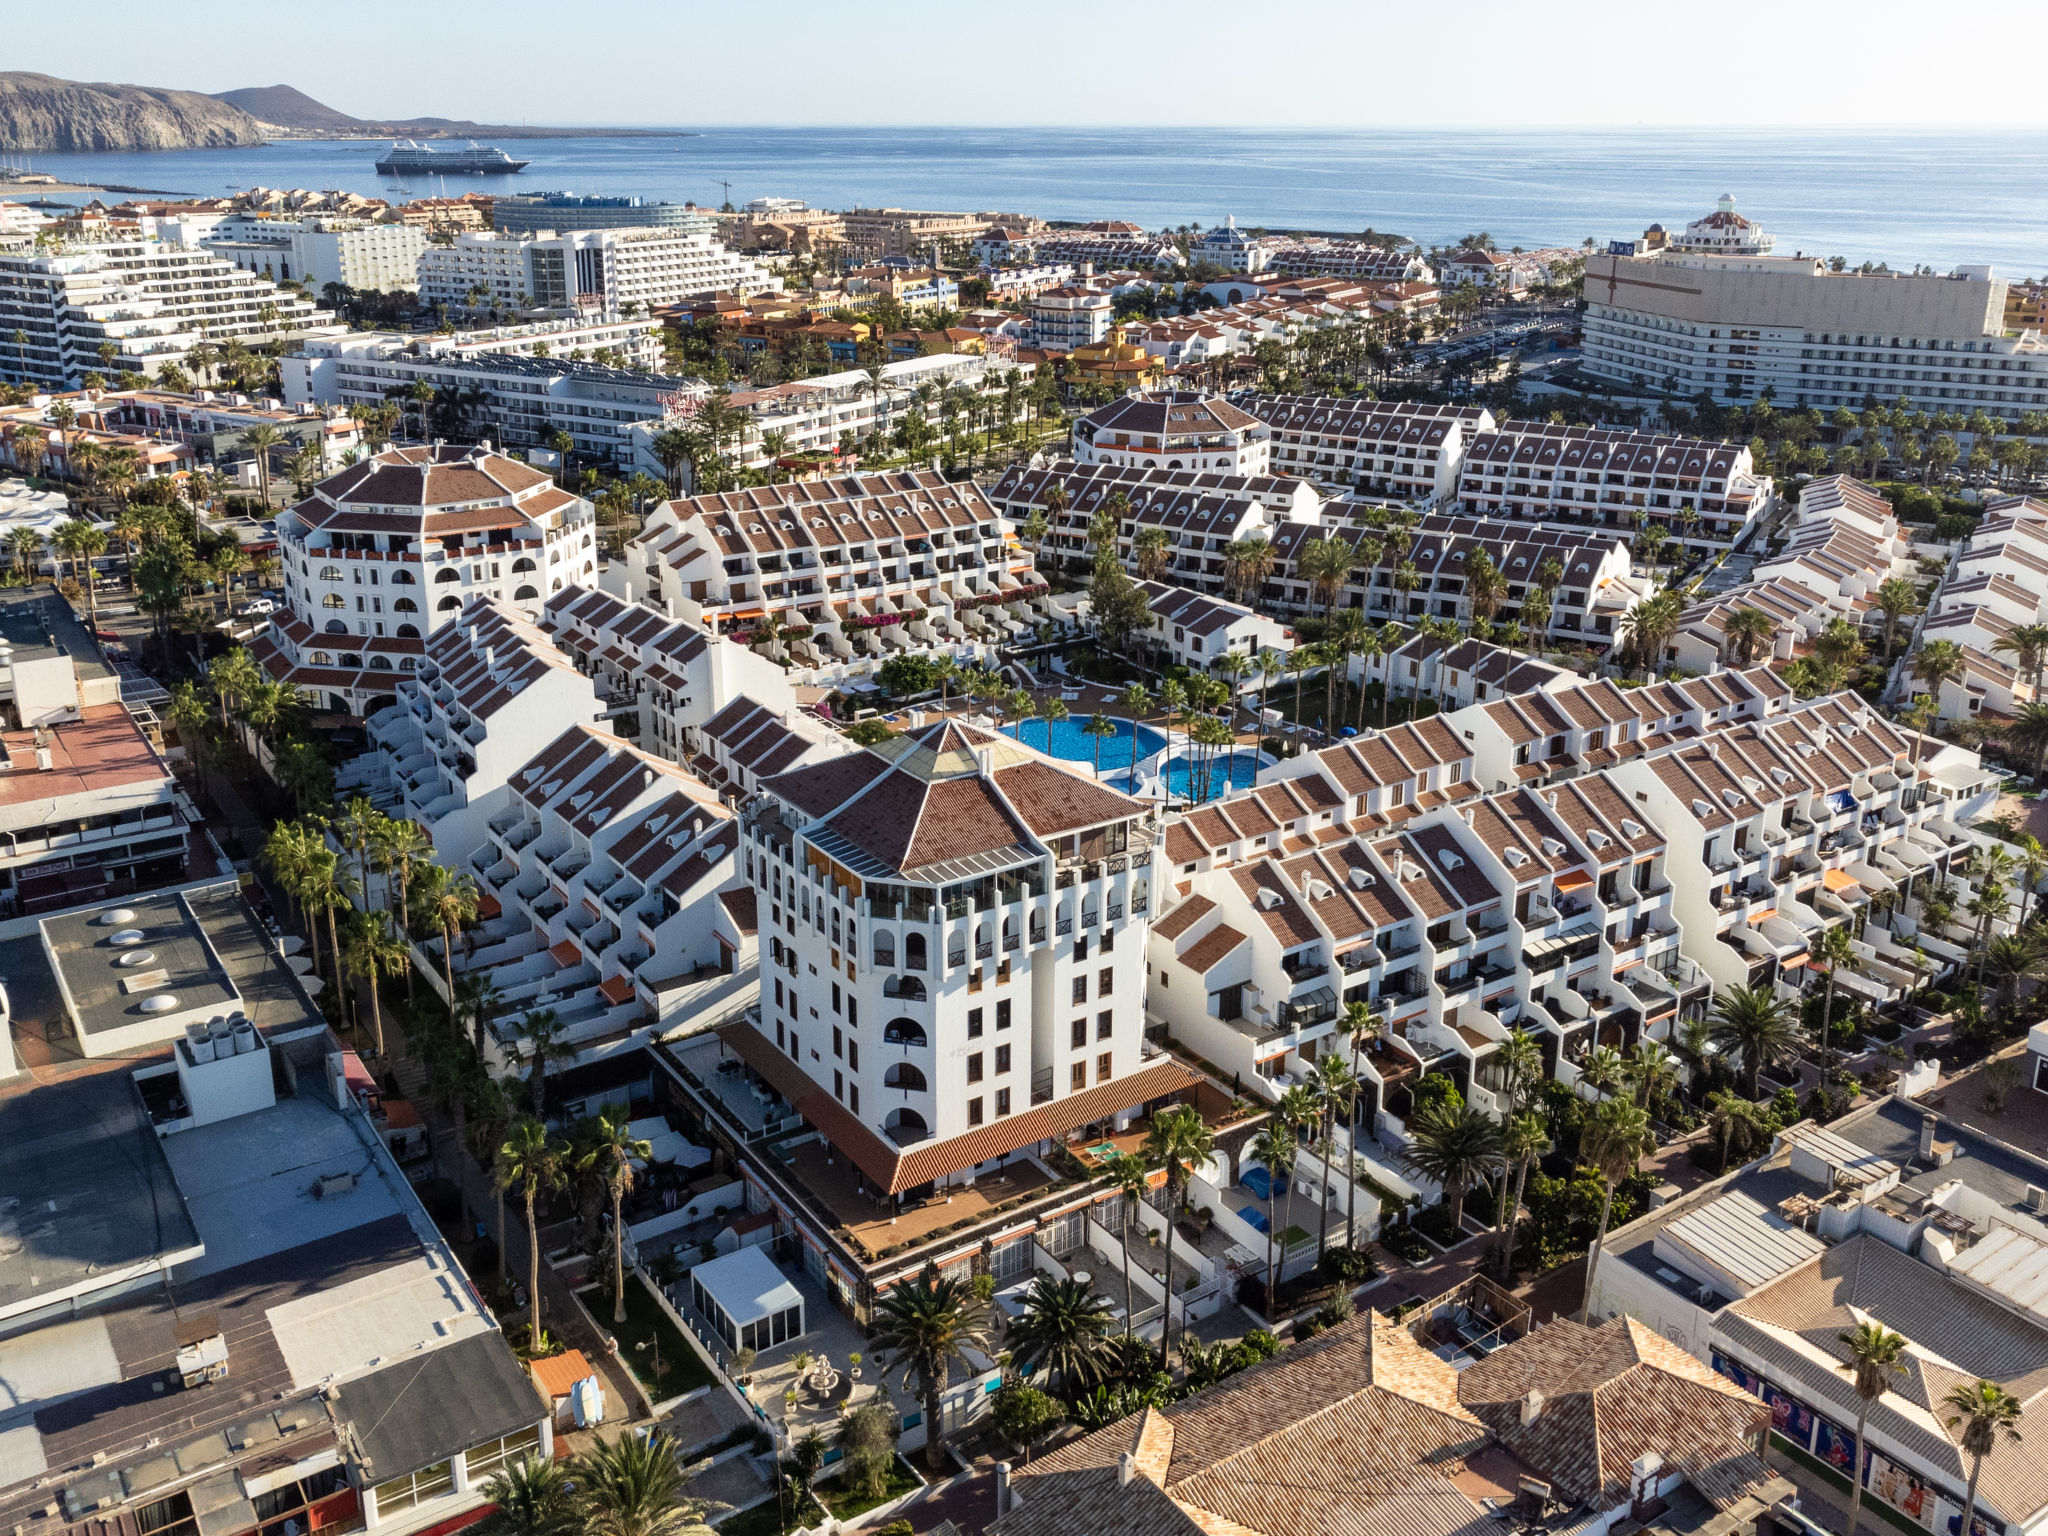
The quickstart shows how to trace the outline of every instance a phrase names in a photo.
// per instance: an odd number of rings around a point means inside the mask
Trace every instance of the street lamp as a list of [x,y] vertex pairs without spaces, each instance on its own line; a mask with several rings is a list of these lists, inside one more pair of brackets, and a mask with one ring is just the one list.
[[654,1385],[658,1391],[663,1371],[659,1351],[658,1335],[651,1335],[634,1346],[636,1352],[645,1352],[651,1349],[654,1379]]

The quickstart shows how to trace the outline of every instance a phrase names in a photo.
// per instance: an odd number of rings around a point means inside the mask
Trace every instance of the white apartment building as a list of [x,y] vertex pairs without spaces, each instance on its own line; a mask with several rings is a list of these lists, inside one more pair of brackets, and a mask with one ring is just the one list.
[[706,233],[664,228],[619,228],[591,230],[462,233],[450,245],[430,247],[420,258],[418,273],[421,300],[458,310],[491,307],[595,312],[606,315],[644,314],[694,296],[722,290],[749,293],[780,291],[783,281],[758,262],[729,251]]
[[366,723],[372,747],[337,773],[337,793],[364,792],[385,813],[418,823],[433,841],[437,858],[450,868],[462,868],[486,843],[485,822],[505,809],[514,772],[531,758],[535,740],[551,739],[573,726],[597,724],[603,706],[595,687],[532,617],[496,599],[478,596],[432,635],[414,669],[402,672],[391,683],[396,702],[371,714]]
[[[1384,533],[1350,503],[1331,503],[1319,524],[1288,523],[1271,533],[1273,562],[1260,599],[1261,606],[1288,613],[1320,613],[1325,599],[1297,567],[1302,548],[1310,539],[1383,540],[1378,562],[1358,562],[1336,595],[1336,605],[1360,610],[1371,625],[1436,618],[1468,623],[1474,618],[1465,565],[1475,552],[1484,552],[1508,583],[1492,621],[1496,623],[1524,622],[1525,602],[1535,587],[1549,586],[1552,606],[1546,634],[1557,640],[1605,647],[1619,631],[1622,617],[1648,594],[1648,583],[1634,577],[1627,539],[1543,528],[1513,529],[1494,521],[1431,513],[1412,524],[1408,549],[1400,560],[1384,542]],[[1400,583],[1412,577],[1413,585],[1404,591]]]
[[1446,712],[1514,694],[1575,686],[1579,675],[1507,648],[1468,638],[1448,641],[1418,629],[1394,650],[1357,655],[1349,661],[1347,675],[1357,684],[1379,683],[1391,691],[1389,697],[1436,698]]
[[487,443],[469,449],[450,445],[386,449],[320,482],[308,497],[277,518],[287,605],[249,648],[272,675],[313,695],[320,707],[348,714],[367,714],[376,700],[394,698],[399,674],[418,670],[429,635],[456,621],[469,600],[486,596],[536,616],[549,593],[597,580],[593,511],[587,501],[557,487],[547,474],[493,452]]
[[985,267],[977,275],[989,285],[990,299],[1013,298],[1032,298],[1048,290],[1058,288],[1071,282],[1077,273],[1073,265],[1062,263],[1041,263],[1028,266],[1011,268]]
[[[1966,677],[1942,683],[1938,700],[1943,720],[2012,716],[2035,698],[2034,680],[2016,670],[2014,653],[1993,648],[2016,628],[2041,623],[2048,606],[2048,505],[2032,497],[2003,497],[1986,502],[1984,518],[1963,543],[1930,601],[1920,628],[1919,644],[1948,639],[1964,648]],[[1908,672],[1899,680],[1907,700],[1927,691],[1926,685]]]
[[1274,473],[1273,434],[1265,422],[1219,396],[1187,392],[1167,391],[1129,394],[1080,418],[1073,426],[1073,457],[1081,464],[1106,464],[1160,471],[1209,471],[1254,478]]
[[329,313],[214,254],[155,240],[111,238],[44,251],[22,239],[0,249],[0,325],[27,338],[4,348],[0,376],[41,388],[79,388],[86,373],[155,372],[170,362],[187,367],[190,353],[203,342],[219,347],[233,340],[247,345],[341,332]]
[[725,1044],[769,1080],[875,1193],[892,1203],[960,1185],[1038,1155],[1090,1122],[1121,1130],[1144,1109],[1194,1085],[1195,1073],[1167,1057],[1148,1057],[1143,1041],[1145,941],[1152,898],[1155,826],[1145,807],[1012,740],[948,721],[768,781],[743,818],[740,858],[765,934],[759,1017],[720,1030]]
[[931,470],[905,470],[760,487],[669,502],[657,509],[627,548],[626,571],[669,614],[723,637],[745,633],[769,614],[786,627],[778,645],[799,667],[827,668],[902,651],[940,647],[978,651],[982,641],[1015,636],[1040,619],[1057,617],[1028,553],[1015,547],[999,513],[975,484],[948,482]]
[[1778,409],[1859,409],[1871,398],[1887,404],[1904,397],[1916,411],[1987,412],[2007,420],[2048,405],[2048,347],[2037,332],[2005,333],[2006,282],[1986,267],[1962,267],[1947,277],[1831,273],[1820,258],[1719,255],[1668,249],[1646,255],[1597,254],[1588,258],[1584,283],[1583,366],[1590,374],[1645,391],[1670,391],[1685,399],[1706,391],[1723,403],[1755,400],[1767,387]]
[[1322,396],[1280,396],[1243,393],[1232,396],[1235,404],[1271,427],[1274,445],[1273,467],[1276,473],[1300,475],[1329,490],[1354,488],[1362,494],[1428,504],[1454,493],[1465,453],[1476,435],[1495,430],[1494,418],[1482,407],[1398,403]]
[[1748,445],[1696,440],[1671,435],[1531,422],[1512,421],[1476,434],[1465,453],[1456,486],[1459,510],[1469,516],[1604,528],[1629,532],[1651,521],[1662,523],[1690,557],[1729,550],[1743,542],[1776,499],[1772,480],[1756,472]]
[[[710,392],[703,380],[578,360],[569,353],[604,349],[610,325],[575,326],[553,341],[520,339],[525,351],[440,345],[444,338],[358,333],[313,341],[279,362],[286,401],[344,408],[375,407],[395,398],[404,407],[417,384],[433,387],[438,411],[459,403],[460,432],[514,449],[552,451],[555,432],[567,432],[575,455],[641,468],[642,442],[667,427],[669,414],[690,409]],[[642,332],[618,338],[644,357],[656,348]],[[439,414],[429,417],[425,436],[439,430]],[[650,473],[663,473],[649,456]]]
[[1031,298],[1029,344],[1052,353],[1067,353],[1076,347],[1101,343],[1107,336],[1113,320],[1114,300],[1108,291],[1082,286],[1065,286],[1041,291]]
[[[1283,655],[1293,648],[1292,631],[1271,617],[1244,606],[1150,579],[1138,583],[1148,600],[1153,623],[1133,637],[1167,660],[1200,672],[1213,671],[1226,653],[1234,652],[1250,660],[1269,650]],[[1237,683],[1238,692],[1256,692],[1267,684],[1257,670],[1247,670]]]
[[1774,248],[1775,239],[1754,222],[1736,211],[1736,199],[1732,193],[1723,193],[1719,199],[1715,211],[1687,224],[1683,233],[1669,241],[1670,249],[1729,256],[1769,256]]
[[1282,276],[1336,276],[1378,281],[1435,283],[1438,278],[1421,251],[1414,248],[1392,251],[1372,242],[1327,238],[1281,241],[1272,253],[1268,268]]
[[645,1027],[687,1030],[752,997],[757,979],[752,936],[720,896],[733,882],[737,821],[715,791],[684,769],[593,726],[578,724],[541,747],[513,774],[504,809],[486,823],[486,843],[470,859],[496,912],[468,934],[456,976],[488,975],[504,1001],[478,1044],[495,1067],[515,1061],[526,1012],[542,1008],[554,1013],[568,1045],[590,1047]]
[[1188,245],[1188,258],[1191,264],[1208,264],[1230,272],[1256,273],[1266,269],[1281,242],[1275,239],[1250,235],[1236,227],[1234,216],[1227,216],[1224,224],[1212,227],[1193,239]]
[[250,215],[232,215],[212,223],[211,233],[180,234],[183,243],[205,249],[267,279],[307,282],[315,294],[322,294],[330,283],[359,291],[399,292],[418,288],[418,263],[431,244],[426,229],[411,225],[325,216],[279,219]]

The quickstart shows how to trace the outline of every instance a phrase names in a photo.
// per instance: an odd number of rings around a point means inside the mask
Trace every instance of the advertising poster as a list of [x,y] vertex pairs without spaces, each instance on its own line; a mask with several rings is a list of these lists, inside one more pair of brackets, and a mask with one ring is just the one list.
[[1876,1495],[1902,1513],[1923,1524],[1929,1524],[1932,1495],[1928,1485],[1911,1472],[1872,1449],[1870,1455],[1869,1488]]
[[1716,1371],[1754,1395],[1761,1395],[1763,1383],[1761,1379],[1739,1364],[1729,1359],[1716,1350],[1711,1355],[1711,1365]]
[[1815,1418],[1817,1436],[1814,1448],[1815,1454],[1845,1476],[1849,1476],[1855,1460],[1855,1444],[1853,1434],[1848,1430],[1817,1414]]
[[1811,1448],[1813,1427],[1815,1417],[1811,1410],[1797,1402],[1780,1388],[1766,1381],[1762,1386],[1762,1397],[1771,1409],[1773,1430],[1801,1448]]

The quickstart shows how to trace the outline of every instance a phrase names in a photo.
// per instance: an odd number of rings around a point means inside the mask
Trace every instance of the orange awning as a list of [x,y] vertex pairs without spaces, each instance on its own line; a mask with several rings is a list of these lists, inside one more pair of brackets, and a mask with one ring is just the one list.
[[1843,871],[1831,869],[1823,871],[1823,885],[1831,892],[1837,892],[1849,889],[1860,888],[1860,882]]
[[1757,910],[1749,914],[1747,921],[1753,926],[1759,924],[1766,919],[1776,915],[1776,908]]
[[571,1349],[562,1354],[535,1361],[529,1367],[536,1385],[551,1399],[569,1396],[577,1383],[594,1375],[594,1371],[580,1351]]
[[579,963],[582,958],[580,950],[573,941],[566,939],[551,946],[548,952],[559,964],[566,967]]
[[1788,970],[1800,968],[1810,964],[1810,958],[1808,953],[1803,953],[1780,962],[1781,970]]
[[1573,870],[1557,876],[1554,882],[1555,888],[1561,891],[1577,890],[1592,885],[1593,877],[1583,870]]
[[606,998],[615,1004],[623,1004],[631,1000],[634,994],[633,982],[628,976],[616,975],[606,979],[599,984],[599,990]]
[[1643,964],[1643,958],[1639,958],[1628,961],[1617,967],[1614,974],[1618,977],[1627,970]]

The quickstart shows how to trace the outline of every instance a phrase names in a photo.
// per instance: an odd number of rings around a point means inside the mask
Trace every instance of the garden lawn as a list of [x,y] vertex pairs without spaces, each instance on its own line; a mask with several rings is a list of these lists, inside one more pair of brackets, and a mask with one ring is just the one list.
[[[619,1342],[619,1355],[657,1402],[716,1382],[713,1372],[694,1344],[672,1323],[644,1282],[630,1272],[627,1277],[627,1321],[613,1327],[601,1295],[591,1292],[588,1303],[601,1326],[611,1327]],[[661,1373],[658,1381],[654,1376],[653,1347],[641,1351],[637,1346],[648,1339],[658,1339]]]
[[886,1489],[880,1498],[872,1498],[849,1484],[832,1484],[814,1491],[834,1517],[843,1522],[852,1520],[872,1509],[908,1494],[921,1486],[921,1481],[898,1455],[892,1459]]
[[785,1524],[778,1516],[778,1499],[771,1497],[764,1502],[718,1522],[715,1527],[720,1536],[786,1536],[790,1532],[807,1527],[824,1516],[824,1512],[815,1499],[810,1500],[808,1509],[801,1511]]

